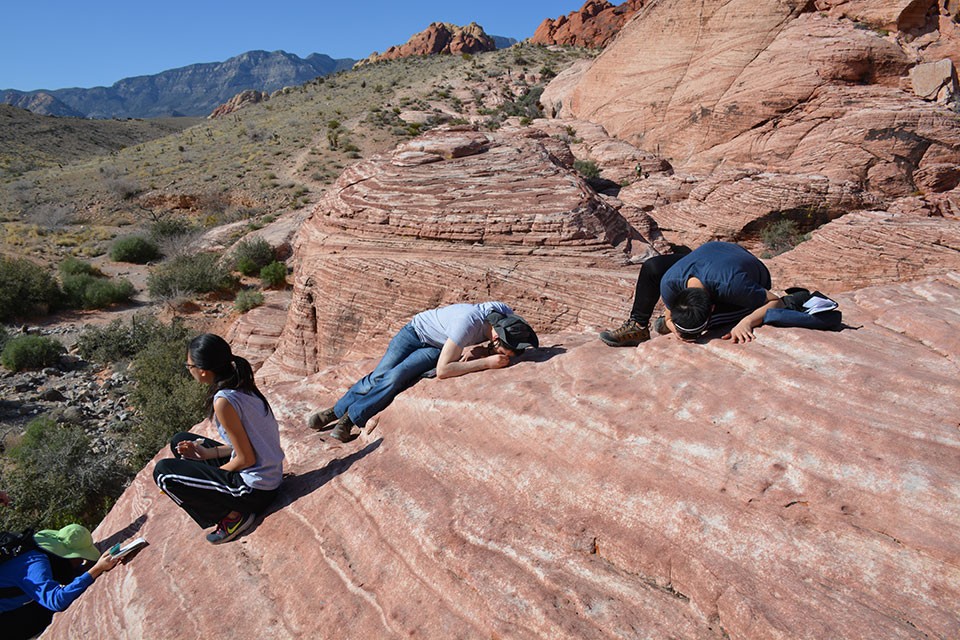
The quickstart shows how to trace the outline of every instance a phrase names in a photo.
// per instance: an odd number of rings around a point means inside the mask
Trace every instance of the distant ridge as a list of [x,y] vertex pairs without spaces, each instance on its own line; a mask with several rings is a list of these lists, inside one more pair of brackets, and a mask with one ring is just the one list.
[[250,51],[221,62],[195,64],[150,75],[121,79],[110,87],[78,88],[28,91],[0,90],[0,103],[11,104],[42,115],[73,116],[92,118],[148,118],[178,116],[206,116],[215,108],[242,91],[249,89],[270,92],[289,86],[298,85],[315,78],[351,68],[356,61],[352,59],[334,59],[329,56],[315,53],[304,58],[282,51]]

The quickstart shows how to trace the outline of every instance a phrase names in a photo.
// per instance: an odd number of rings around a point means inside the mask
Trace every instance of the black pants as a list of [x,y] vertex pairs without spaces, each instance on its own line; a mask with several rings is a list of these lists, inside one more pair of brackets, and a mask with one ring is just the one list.
[[629,318],[644,328],[648,325],[652,313],[660,297],[660,283],[666,272],[688,253],[681,252],[657,256],[650,258],[643,263],[637,281],[632,309]]
[[32,602],[11,611],[0,613],[0,627],[3,631],[3,637],[12,640],[26,640],[39,634],[51,623],[54,612],[45,608],[36,602]]
[[212,527],[234,510],[244,514],[262,512],[276,497],[279,489],[267,490],[254,489],[246,485],[239,472],[225,471],[218,467],[229,462],[229,457],[201,461],[182,458],[177,451],[177,444],[189,440],[201,441],[205,446],[224,446],[214,440],[190,433],[178,433],[171,441],[171,450],[176,457],[160,460],[154,468],[154,478],[159,488],[193,518],[202,529]]

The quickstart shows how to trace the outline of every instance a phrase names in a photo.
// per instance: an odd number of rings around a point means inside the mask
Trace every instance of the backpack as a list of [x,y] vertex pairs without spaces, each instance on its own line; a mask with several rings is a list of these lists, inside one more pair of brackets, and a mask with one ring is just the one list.
[[[19,534],[11,532],[0,532],[0,563],[4,562],[38,548],[34,540],[32,530],[26,530]],[[0,590],[0,598],[11,598],[21,596],[24,592],[18,587],[2,587]]]
[[32,550],[37,548],[33,535],[32,530],[26,530],[19,534],[11,532],[0,532],[0,563],[4,562]]

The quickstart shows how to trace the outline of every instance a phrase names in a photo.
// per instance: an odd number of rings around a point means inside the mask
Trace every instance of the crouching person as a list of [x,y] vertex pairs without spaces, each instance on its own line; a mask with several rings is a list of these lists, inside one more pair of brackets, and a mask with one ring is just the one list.
[[0,626],[2,637],[14,640],[24,640],[39,634],[50,624],[54,612],[64,611],[103,573],[111,570],[121,561],[106,552],[101,554],[94,545],[90,531],[78,524],[71,524],[59,530],[42,530],[20,543],[22,552],[0,563]]
[[282,480],[283,453],[280,442],[278,425],[267,400],[256,386],[251,366],[247,360],[232,353],[229,345],[220,336],[204,333],[190,342],[185,366],[196,381],[209,386],[206,404],[208,418],[212,418],[224,443],[190,433],[176,434],[170,445],[174,458],[159,461],[154,470],[154,479],[160,489],[193,518],[201,528],[217,527],[205,537],[210,543],[219,544],[232,540],[252,525],[258,516],[275,498]]

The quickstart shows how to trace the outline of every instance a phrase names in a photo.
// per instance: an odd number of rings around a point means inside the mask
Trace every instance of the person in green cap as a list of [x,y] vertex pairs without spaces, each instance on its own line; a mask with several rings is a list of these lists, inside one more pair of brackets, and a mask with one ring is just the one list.
[[42,530],[32,536],[33,546],[27,539],[26,546],[36,547],[0,563],[0,625],[5,639],[16,640],[30,638],[42,632],[51,621],[54,612],[64,611],[90,586],[99,575],[110,570],[120,562],[120,558],[113,558],[108,551],[101,554],[94,545],[90,531],[79,524],[70,524],[59,530]]

